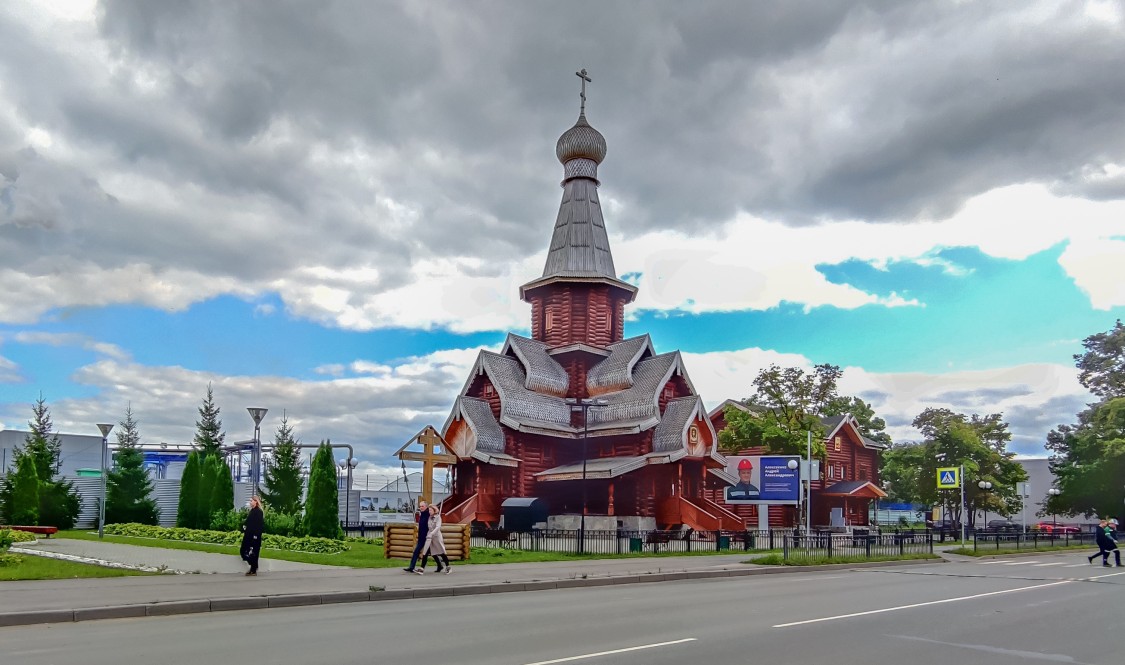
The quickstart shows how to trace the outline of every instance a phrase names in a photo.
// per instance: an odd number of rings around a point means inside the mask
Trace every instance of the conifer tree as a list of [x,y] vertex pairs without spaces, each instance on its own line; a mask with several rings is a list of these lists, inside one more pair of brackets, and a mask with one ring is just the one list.
[[177,515],[177,526],[187,528],[197,528],[199,521],[199,495],[202,472],[199,453],[193,450],[188,456],[186,464],[182,473]]
[[217,513],[226,514],[234,509],[234,489],[231,469],[225,460],[215,460],[216,473],[210,503],[210,514],[213,515]]
[[38,498],[38,516],[39,524],[68,529],[73,527],[81,508],[81,498],[70,482],[63,479],[53,480],[59,468],[61,443],[53,425],[49,408],[41,395],[33,407],[33,419],[28,422],[29,431],[22,448],[17,448],[14,456],[17,462],[23,456],[29,456],[34,462],[39,483]]
[[11,514],[11,523],[18,525],[39,525],[39,481],[37,473],[35,460],[33,456],[25,454],[18,458],[12,481]]
[[293,429],[287,424],[287,417],[284,413],[275,436],[272,454],[266,465],[262,495],[263,501],[276,512],[291,515],[299,515],[302,508],[302,492],[303,486],[302,469],[299,442],[293,435]]
[[158,509],[155,501],[151,497],[153,486],[143,465],[144,459],[142,451],[139,449],[140,439],[139,429],[130,405],[126,411],[126,418],[121,422],[116,434],[118,447],[115,457],[115,468],[107,475],[107,486],[106,523],[138,523],[154,525],[158,523]]
[[305,530],[308,536],[334,538],[342,538],[342,531],[339,522],[338,489],[335,462],[329,441],[324,441],[318,448],[310,469],[309,486],[305,514]]
[[207,389],[207,393],[202,405],[199,409],[200,420],[196,421],[197,432],[194,437],[194,444],[203,456],[220,456],[225,437],[222,431],[222,423],[219,418],[220,408],[214,403],[212,386],[209,382]]
[[218,468],[218,458],[211,455],[204,455],[201,459],[201,472],[197,508],[197,529],[209,529],[212,517],[212,497],[216,481],[220,472]]

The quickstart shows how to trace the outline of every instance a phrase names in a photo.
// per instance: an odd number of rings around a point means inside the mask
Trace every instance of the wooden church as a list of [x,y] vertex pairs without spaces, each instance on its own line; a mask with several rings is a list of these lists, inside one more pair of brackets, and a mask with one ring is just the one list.
[[543,274],[520,288],[520,298],[531,305],[531,338],[510,333],[499,353],[481,351],[441,431],[455,458],[452,496],[442,503],[446,522],[498,524],[503,501],[510,498],[537,499],[547,507],[549,528],[575,528],[585,500],[587,529],[648,529],[684,526],[699,530],[743,529],[744,519],[711,499],[726,482],[718,473],[726,461],[717,451],[717,435],[678,352],[657,353],[648,335],[624,338],[625,307],[635,299],[637,287],[617,277],[598,194],[598,167],[607,153],[606,139],[586,121],[584,79],[581,110],[576,124],[559,137],[555,152],[564,169],[562,195]]

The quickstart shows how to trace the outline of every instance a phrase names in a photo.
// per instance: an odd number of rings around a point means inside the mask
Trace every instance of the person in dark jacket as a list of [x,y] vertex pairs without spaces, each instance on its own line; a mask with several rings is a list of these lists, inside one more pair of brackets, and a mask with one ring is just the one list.
[[240,550],[241,558],[250,565],[250,569],[245,575],[250,576],[256,576],[257,572],[264,528],[264,515],[260,498],[255,496],[250,499],[250,510],[243,527],[244,533]]
[[1095,539],[1099,549],[1098,553],[1092,555],[1087,558],[1092,564],[1094,559],[1101,555],[1102,559],[1102,565],[1106,567],[1111,567],[1108,561],[1110,552],[1114,552],[1115,562],[1118,567],[1122,566],[1120,556],[1120,552],[1115,537],[1115,530],[1109,521],[1103,519],[1099,523],[1095,533]]
[[418,537],[409,566],[404,571],[420,574],[425,574],[421,568],[416,568],[419,557],[427,542],[430,515],[428,511],[428,506],[426,501],[419,501],[419,511],[416,518],[418,529]]

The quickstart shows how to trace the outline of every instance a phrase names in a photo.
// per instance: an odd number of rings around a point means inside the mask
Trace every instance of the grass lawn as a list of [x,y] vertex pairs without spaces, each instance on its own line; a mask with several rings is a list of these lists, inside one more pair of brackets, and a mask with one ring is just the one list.
[[131,576],[150,574],[137,571],[120,569],[52,559],[33,555],[21,555],[23,560],[19,564],[0,566],[0,581],[60,579]]
[[[736,554],[742,551],[734,551],[652,552],[625,554],[592,554],[580,555],[557,552],[529,552],[511,549],[493,548],[474,548],[468,561],[462,563],[479,564],[588,560],[630,558],[662,558],[672,556],[706,556],[718,554]],[[318,554],[262,549],[261,557],[266,558],[316,564],[364,568],[388,568],[404,566],[409,562],[403,559],[385,559],[382,546],[359,542],[348,542],[349,550],[338,554]],[[208,552],[238,556],[238,547],[156,539],[105,535],[103,541],[133,545]],[[56,537],[90,540],[97,540],[97,533],[81,530],[59,531]]]
[[856,556],[842,556],[798,557],[784,560],[781,554],[772,554],[752,559],[745,563],[764,565],[806,566],[832,564],[850,564],[868,562],[908,560],[941,560],[938,555],[926,553],[914,553],[902,555],[874,555],[870,557]]
[[967,547],[947,550],[949,553],[972,557],[1001,556],[1031,553],[1078,551],[1087,551],[1091,553],[1097,549],[1097,545],[1087,543],[1087,544],[1064,546],[1047,546],[1035,548],[1023,547],[1019,549],[1011,548],[1002,548],[998,550],[993,547],[982,547],[977,550]]

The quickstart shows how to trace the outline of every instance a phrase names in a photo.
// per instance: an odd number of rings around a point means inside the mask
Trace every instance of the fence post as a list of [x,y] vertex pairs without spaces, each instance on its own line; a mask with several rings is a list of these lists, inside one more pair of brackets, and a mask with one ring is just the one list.
[[[783,560],[787,561],[789,558],[789,547],[788,538],[783,538],[782,548]],[[770,533],[771,545],[771,549],[773,549],[773,536],[772,529]]]
[[977,534],[974,529],[973,536],[973,549],[975,553],[978,549],[978,534]]
[[833,537],[831,533],[828,533],[826,537],[827,539],[827,554],[830,559],[833,553]]

